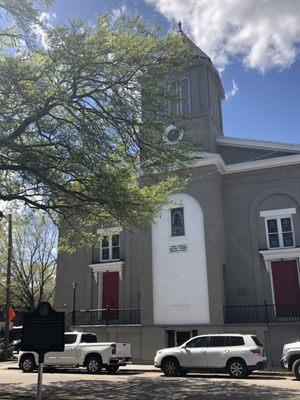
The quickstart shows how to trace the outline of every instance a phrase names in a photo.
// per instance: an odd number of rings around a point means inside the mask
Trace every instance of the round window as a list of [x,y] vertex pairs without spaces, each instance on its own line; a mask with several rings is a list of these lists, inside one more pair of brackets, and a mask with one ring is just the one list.
[[182,139],[184,133],[183,130],[173,125],[169,125],[165,130],[163,137],[165,142],[171,143],[173,144],[177,142]]

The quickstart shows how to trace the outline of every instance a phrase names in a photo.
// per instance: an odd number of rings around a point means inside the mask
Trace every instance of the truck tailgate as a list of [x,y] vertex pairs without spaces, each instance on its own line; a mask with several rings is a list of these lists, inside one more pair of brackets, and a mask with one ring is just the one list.
[[131,358],[131,344],[129,343],[116,343],[116,357],[119,358]]

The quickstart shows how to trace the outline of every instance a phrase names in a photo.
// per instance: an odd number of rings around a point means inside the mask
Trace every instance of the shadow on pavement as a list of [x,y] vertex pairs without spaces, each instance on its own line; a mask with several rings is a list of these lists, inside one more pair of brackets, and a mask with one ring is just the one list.
[[[127,381],[109,381],[104,374],[101,380],[81,380],[64,382],[63,380],[55,383],[49,384],[43,388],[43,400],[91,400],[97,399],[114,400],[156,400],[160,399],[169,400],[225,400],[229,399],[238,400],[293,400],[299,397],[299,391],[279,388],[245,384],[242,380],[210,381],[202,376],[173,379],[151,378],[133,378]],[[35,391],[35,386],[32,385],[25,388],[14,385],[2,384],[0,391],[0,400],[25,400],[34,399]]]

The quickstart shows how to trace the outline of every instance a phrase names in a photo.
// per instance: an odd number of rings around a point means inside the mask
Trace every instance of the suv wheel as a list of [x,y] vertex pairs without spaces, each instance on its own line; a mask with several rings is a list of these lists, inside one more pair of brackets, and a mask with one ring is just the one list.
[[178,376],[180,373],[180,367],[178,361],[174,358],[168,358],[163,361],[161,368],[165,376],[172,377]]
[[20,366],[23,372],[28,373],[33,371],[36,367],[35,361],[33,356],[31,355],[26,355],[24,356],[23,356],[21,361]]
[[234,360],[230,360],[228,364],[228,371],[230,376],[234,378],[245,378],[249,375],[249,371],[244,361],[239,359],[232,359]]
[[297,380],[300,380],[300,359],[297,360],[293,363],[292,370]]
[[102,368],[102,364],[100,359],[99,357],[91,356],[93,357],[89,357],[86,363],[87,372],[91,374],[95,374],[100,373]]

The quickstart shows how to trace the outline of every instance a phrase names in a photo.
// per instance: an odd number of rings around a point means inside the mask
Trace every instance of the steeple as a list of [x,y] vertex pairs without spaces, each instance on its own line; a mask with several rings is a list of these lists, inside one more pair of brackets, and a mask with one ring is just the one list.
[[205,58],[211,61],[210,59],[197,45],[183,32],[182,27],[182,23],[179,19],[178,26],[178,33],[181,34],[184,40],[189,46],[191,49],[198,57]]
[[185,140],[191,140],[202,145],[204,151],[212,152],[216,152],[216,142],[215,138],[223,134],[223,129],[221,103],[225,96],[221,80],[218,72],[209,56],[192,41],[183,30],[182,22],[178,20],[178,29],[177,34],[182,36],[183,40],[191,50],[193,57],[192,63],[185,68],[175,79],[177,83],[174,90],[183,95],[185,101],[177,105],[172,103],[170,108],[179,118],[183,114],[182,123],[184,133],[182,137]]

